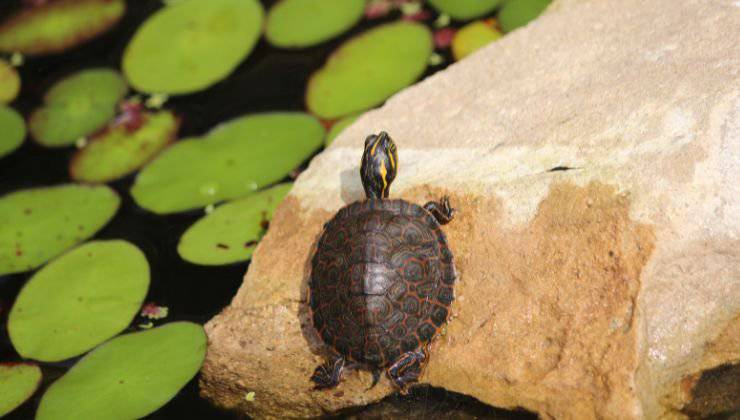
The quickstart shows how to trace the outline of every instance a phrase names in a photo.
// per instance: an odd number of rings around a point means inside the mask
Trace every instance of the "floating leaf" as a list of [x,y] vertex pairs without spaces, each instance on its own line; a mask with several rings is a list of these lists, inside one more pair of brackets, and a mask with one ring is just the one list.
[[0,60],[0,103],[8,103],[13,101],[16,97],[20,89],[20,77],[14,67],[4,60]]
[[466,56],[495,40],[499,39],[502,35],[501,33],[484,22],[477,21],[466,25],[458,31],[452,41],[452,50],[455,60],[460,60]]
[[206,1],[182,1],[171,4],[157,12],[140,27],[126,48],[123,58],[123,69],[127,78],[136,89],[150,93],[185,94],[204,89],[226,77],[246,58],[258,40],[262,28],[263,12],[260,3],[255,0],[210,0]]
[[497,16],[501,25],[502,30],[507,33],[512,31],[517,28],[525,25],[540,15],[549,4],[551,0],[506,0],[503,5]]
[[183,259],[196,264],[207,265],[220,265],[249,260],[256,245],[264,234],[277,206],[289,191],[293,184],[281,184],[253,195],[221,205],[212,212],[199,220],[186,231],[181,238],[178,247],[178,252]]
[[142,119],[141,126],[132,130],[124,123],[117,123],[92,138],[87,145],[75,154],[70,164],[70,174],[73,180],[92,182],[106,182],[119,178],[136,170],[152,158],[175,139],[178,126],[178,120],[171,112],[163,111],[156,113],[144,113],[138,118]]
[[328,147],[342,131],[356,121],[363,113],[356,113],[345,117],[339,120],[332,125],[326,136],[325,141],[325,147]]
[[349,40],[331,55],[327,63],[310,77],[306,100],[309,111],[325,119],[334,119],[356,112],[366,110],[380,104],[393,94],[417,80],[425,70],[433,46],[431,32],[420,23],[403,21],[379,26]]
[[287,48],[297,48],[315,45],[337,36],[347,30],[359,21],[362,17],[365,6],[365,0],[282,0],[274,5],[268,13],[266,21],[265,34],[266,39],[275,46]]
[[26,133],[25,122],[21,116],[13,109],[0,104],[0,158],[10,153],[19,147],[25,138]]
[[462,20],[467,20],[482,16],[493,11],[501,2],[501,0],[427,0],[431,5],[440,12],[446,14],[455,19]]
[[141,418],[163,406],[196,374],[204,359],[206,348],[206,336],[201,326],[187,322],[175,322],[164,326],[117,337],[95,349],[83,358],[62,377],[50,386],[40,402],[36,416],[36,420],[57,419],[128,419]]
[[42,373],[40,369],[37,365],[28,363],[0,363],[0,418],[15,409],[32,396],[38,387],[41,381]]
[[114,117],[117,103],[126,94],[127,88],[125,83],[121,76],[113,70],[100,68],[81,71],[58,82],[45,95],[43,106],[32,113],[29,122],[29,129],[34,139],[40,144],[50,147],[56,147],[72,145],[81,137],[86,136],[101,128]]
[[124,0],[59,0],[46,2],[41,5],[23,10],[5,21],[0,27],[0,51],[11,52],[18,52],[35,55],[60,52],[83,43],[106,31],[116,24],[125,12],[126,4]]
[[213,203],[248,195],[283,178],[321,146],[325,132],[317,119],[304,113],[277,112],[244,116],[226,123],[211,131],[205,138],[179,141],[162,153],[139,173],[130,192],[140,206],[159,214],[171,213],[205,206]]
[[111,219],[118,209],[120,199],[113,190],[105,186],[87,186],[70,184],[60,186],[35,188],[13,192],[0,197],[0,250],[0,274],[21,272],[33,269],[72,246],[90,237]]
[[145,256],[136,246],[120,240],[90,242],[74,249],[51,262],[34,275],[24,286],[18,296],[8,317],[8,332],[13,346],[22,357],[48,362],[59,361],[80,355],[125,329],[139,310],[147,291],[149,283],[149,267]]

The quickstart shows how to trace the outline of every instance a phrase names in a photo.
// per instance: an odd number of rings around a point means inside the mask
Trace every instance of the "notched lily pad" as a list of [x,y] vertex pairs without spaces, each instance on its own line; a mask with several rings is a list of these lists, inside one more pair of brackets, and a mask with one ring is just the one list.
[[98,347],[83,358],[62,377],[50,386],[41,401],[36,414],[36,420],[57,419],[127,419],[142,418],[165,404],[196,374],[204,359],[206,348],[206,336],[201,326],[187,322],[174,322],[161,327],[119,336]]
[[427,0],[433,7],[442,13],[444,13],[455,19],[462,20],[467,20],[482,16],[493,11],[501,2],[501,0]]
[[10,153],[19,147],[23,141],[26,135],[25,121],[23,119],[16,111],[3,105],[0,105],[0,158]]
[[196,264],[207,265],[220,265],[249,260],[258,242],[266,231],[275,209],[289,191],[293,184],[281,184],[253,195],[227,203],[218,207],[214,211],[200,219],[187,230],[181,238],[178,247],[178,252],[183,259]]
[[108,128],[91,138],[87,145],[75,154],[70,164],[70,172],[71,178],[78,181],[95,182],[106,182],[119,178],[136,170],[152,158],[176,138],[179,121],[171,112],[167,111],[152,113],[136,110],[134,115],[128,117],[124,114],[123,118],[130,118],[135,121],[117,121],[111,124]]
[[0,51],[9,52],[19,52],[30,55],[37,55],[61,52],[85,42],[108,30],[118,22],[125,12],[126,4],[124,0],[57,0],[46,2],[42,5],[27,8],[12,16],[0,24]]
[[326,119],[333,119],[357,112],[366,110],[380,104],[393,94],[417,80],[424,72],[433,48],[432,35],[424,25],[413,22],[398,22],[379,26],[363,33],[347,41],[332,54],[325,65],[310,77],[306,98],[307,107],[312,113]]
[[31,397],[41,383],[42,373],[40,369],[37,365],[29,363],[0,363],[0,417],[4,416],[19,406]]
[[125,50],[123,58],[123,71],[132,86],[141,91],[151,93],[184,94],[204,89],[228,76],[249,54],[258,40],[262,28],[263,12],[261,4],[255,0],[210,0],[206,1],[180,1],[163,8],[148,19],[137,31]]
[[296,112],[275,112],[243,116],[217,127],[201,139],[182,140],[165,150],[139,173],[131,190],[132,196],[140,206],[159,214],[172,213],[201,207],[218,202],[248,195],[283,178],[308,158],[321,146],[325,132],[319,121],[310,115]]
[[0,103],[10,103],[15,99],[20,89],[20,77],[14,67],[4,60],[0,60]]
[[552,0],[506,0],[503,5],[497,16],[501,26],[502,30],[506,33],[510,32],[517,28],[525,25],[539,16],[547,7]]
[[274,5],[268,13],[266,21],[265,34],[266,39],[273,45],[285,48],[296,48],[312,46],[330,39],[342,33],[352,27],[362,18],[365,6],[365,0],[282,0]]
[[44,105],[33,112],[29,119],[29,129],[34,139],[42,145],[49,147],[61,147],[73,144],[80,138],[91,134],[102,127],[115,116],[117,102],[125,96],[127,89],[125,82],[119,74],[113,70],[100,68],[81,71],[58,82],[48,91],[44,98]]
[[13,346],[22,357],[48,362],[59,361],[80,355],[125,329],[139,310],[149,286],[149,267],[145,256],[136,246],[120,240],[90,242],[76,248],[54,260],[37,272],[24,286],[16,299],[8,318],[8,332]]
[[335,122],[331,127],[326,136],[325,141],[325,147],[328,147],[342,131],[356,121],[363,113],[356,113],[345,117]]
[[113,217],[117,210],[120,202],[118,195],[111,189],[105,186],[88,186],[72,184],[65,184],[60,186],[36,188],[12,192],[0,197],[0,212],[3,216],[0,220],[0,274],[21,272],[31,270],[76,244],[92,236]]
[[501,38],[502,34],[493,27],[485,22],[478,21],[466,25],[456,32],[452,42],[452,50],[455,60],[460,60],[470,54],[481,48],[489,43]]

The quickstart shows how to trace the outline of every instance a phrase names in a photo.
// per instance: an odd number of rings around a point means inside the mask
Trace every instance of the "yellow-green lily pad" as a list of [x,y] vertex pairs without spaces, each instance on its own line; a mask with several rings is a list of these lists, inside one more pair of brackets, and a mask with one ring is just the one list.
[[184,260],[201,265],[222,265],[249,260],[258,242],[264,234],[276,208],[290,190],[293,184],[287,183],[278,185],[253,195],[229,202],[218,207],[214,211],[200,219],[187,230],[181,238],[178,247],[178,252]]
[[85,42],[108,30],[118,22],[125,12],[127,3],[123,0],[58,0],[45,2],[41,5],[24,9],[0,24],[0,51],[9,52],[19,52],[30,55],[37,55],[61,52]]
[[222,201],[245,196],[282,179],[309,157],[321,146],[325,132],[323,126],[315,117],[300,112],[275,112],[243,116],[217,127],[202,139],[189,139],[178,142],[164,151],[139,173],[131,190],[132,196],[140,206],[156,213],[165,214],[202,207]]
[[205,1],[180,1],[163,8],[148,19],[137,31],[125,50],[123,58],[123,71],[132,86],[141,91],[151,93],[182,94],[198,91],[206,88],[228,76],[249,54],[258,40],[262,29],[263,11],[261,4],[255,0],[209,0]]
[[8,103],[13,101],[19,93],[21,81],[18,73],[13,66],[4,60],[0,60],[0,103]]
[[324,66],[310,77],[306,98],[308,110],[324,119],[333,119],[374,107],[380,104],[393,94],[417,80],[424,72],[433,49],[432,34],[423,24],[403,21],[379,26],[354,37],[339,47],[330,57]]
[[501,0],[427,0],[431,5],[440,12],[446,14],[455,19],[462,20],[467,20],[482,16],[493,11],[501,2]]
[[70,175],[73,180],[89,182],[106,182],[119,178],[136,170],[150,160],[175,139],[179,123],[178,119],[168,110],[155,113],[143,112],[134,118],[141,118],[140,126],[132,129],[125,123],[115,123],[91,139],[86,146],[75,154],[70,164]]
[[50,386],[42,398],[36,414],[36,420],[59,419],[93,419],[100,420],[141,418],[163,406],[197,373],[205,357],[206,345],[206,336],[201,325],[186,322],[175,322],[160,327],[120,336],[100,346],[85,356],[63,376]]
[[506,0],[503,5],[497,16],[503,31],[507,33],[512,31],[517,28],[525,25],[539,16],[546,8],[550,4],[551,0]]
[[353,26],[362,18],[365,7],[365,0],[282,0],[274,5],[268,13],[266,21],[265,34],[266,39],[274,46],[286,48],[296,48],[312,46],[323,42],[341,34]]
[[149,266],[145,256],[136,246],[121,240],[89,242],[74,249],[54,260],[37,272],[24,286],[16,299],[8,318],[8,333],[14,347],[22,357],[48,362],[59,361],[80,355],[124,330],[137,313],[146,295],[149,284]]
[[25,122],[21,116],[13,109],[3,105],[0,105],[0,158],[10,153],[19,147],[25,138],[26,134]]
[[327,133],[325,140],[325,147],[328,147],[343,130],[357,120],[363,113],[355,113],[347,116],[335,122]]
[[42,373],[40,369],[37,365],[29,363],[0,363],[0,417],[4,416],[19,406],[31,397],[41,383]]
[[452,53],[456,60],[460,60],[470,54],[481,48],[489,43],[501,38],[502,34],[497,30],[484,22],[478,21],[466,25],[457,31],[452,41]]
[[65,184],[60,186],[36,188],[12,192],[0,197],[0,250],[0,274],[14,273],[32,270],[69,248],[92,236],[110,220],[117,211],[120,201],[118,195],[111,189],[105,186],[88,186],[72,184]]
[[61,147],[73,144],[80,138],[88,135],[104,127],[106,123],[115,116],[117,102],[124,97],[127,91],[127,87],[124,80],[115,70],[100,68],[85,70],[74,74],[56,83],[47,93],[44,98],[44,105],[32,113],[29,119],[29,129],[33,137],[39,144],[49,147]]

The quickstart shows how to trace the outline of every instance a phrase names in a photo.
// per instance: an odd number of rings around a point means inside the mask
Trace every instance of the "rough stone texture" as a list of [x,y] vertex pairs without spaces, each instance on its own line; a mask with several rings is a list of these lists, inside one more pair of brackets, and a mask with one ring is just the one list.
[[[421,381],[470,395],[495,406],[524,408],[555,418],[653,418],[681,416],[680,409],[689,404],[700,371],[740,360],[740,45],[740,3],[729,0],[598,0],[561,7],[455,65],[391,98],[383,108],[364,115],[311,163],[277,213],[232,304],[206,325],[211,343],[202,374],[202,393],[217,404],[261,418],[314,416],[377,400],[393,391],[387,379],[368,392],[369,373],[350,373],[335,391],[311,391],[308,377],[320,360],[320,348],[306,316],[305,298],[310,256],[323,224],[340,206],[363,197],[357,170],[364,136],[382,129],[389,131],[399,146],[400,171],[390,195],[420,202],[448,193],[459,214],[445,227],[460,275],[451,320],[444,334],[432,344],[430,361]],[[243,395],[254,390],[256,399],[248,403]]]

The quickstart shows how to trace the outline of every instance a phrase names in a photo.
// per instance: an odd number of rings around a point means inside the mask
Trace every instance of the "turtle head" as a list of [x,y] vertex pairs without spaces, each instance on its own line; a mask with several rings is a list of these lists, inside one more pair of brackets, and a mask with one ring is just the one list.
[[360,171],[362,182],[367,198],[387,198],[389,193],[390,185],[396,176],[398,161],[396,146],[394,142],[386,132],[382,131],[377,135],[373,134],[366,138]]

